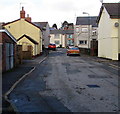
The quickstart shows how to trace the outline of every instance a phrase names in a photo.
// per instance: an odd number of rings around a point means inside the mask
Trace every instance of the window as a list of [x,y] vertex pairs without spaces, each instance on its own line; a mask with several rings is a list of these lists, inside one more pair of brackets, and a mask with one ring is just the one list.
[[88,32],[88,28],[82,28],[82,32]]
[[74,45],[74,41],[72,40],[67,40],[67,45]]
[[83,44],[83,45],[87,44],[87,40],[81,40],[80,39],[79,44]]
[[77,26],[76,31],[77,32],[79,32],[79,28]]
[[58,45],[61,43],[59,41],[55,41],[55,44]]
[[59,39],[59,34],[55,34],[55,39]]
[[96,31],[92,31],[92,36],[96,36],[97,34],[97,32]]
[[70,34],[71,35],[67,35],[67,38],[72,38],[72,35]]

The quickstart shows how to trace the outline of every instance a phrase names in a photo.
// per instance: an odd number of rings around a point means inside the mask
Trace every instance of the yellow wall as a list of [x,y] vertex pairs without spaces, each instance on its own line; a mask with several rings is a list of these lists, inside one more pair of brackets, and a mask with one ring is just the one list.
[[[42,53],[42,40],[39,39],[42,38],[42,34],[41,30],[30,23],[24,20],[25,19],[21,19],[17,21],[9,24],[4,27],[17,39],[21,37],[21,36],[25,34],[29,36],[39,43],[37,47],[37,51],[35,51],[34,46],[33,47],[33,51],[34,49],[33,54],[34,55],[40,54],[41,51]],[[23,39],[19,41],[19,43],[22,42],[20,43],[25,42],[29,42],[31,45],[35,45],[31,43],[25,38],[23,38]]]
[[118,19],[111,19],[105,8],[104,9],[99,22],[98,33],[98,56],[101,57],[108,58],[114,60],[118,60],[118,27],[116,27],[114,26],[115,22],[118,22]]

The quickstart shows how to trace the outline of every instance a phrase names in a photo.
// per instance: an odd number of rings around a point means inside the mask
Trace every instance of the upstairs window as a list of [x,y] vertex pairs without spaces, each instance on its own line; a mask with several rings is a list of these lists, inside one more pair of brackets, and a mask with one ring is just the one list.
[[79,32],[79,28],[77,26],[76,31],[77,32]]
[[74,37],[70,34],[71,35],[67,35],[67,38],[72,38]]
[[59,36],[59,34],[55,34],[55,38],[54,36],[55,39],[59,39],[60,34]]
[[84,28],[86,27],[82,28],[82,32],[84,32],[84,33],[88,32],[88,28]]
[[92,36],[97,36],[97,32],[96,31],[92,31]]
[[87,40],[81,40],[80,39],[79,44],[86,45],[87,44]]

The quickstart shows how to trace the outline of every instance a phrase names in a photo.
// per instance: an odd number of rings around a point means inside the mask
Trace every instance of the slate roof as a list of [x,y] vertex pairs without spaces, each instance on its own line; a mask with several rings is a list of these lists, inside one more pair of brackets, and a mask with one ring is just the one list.
[[120,3],[103,3],[103,5],[106,9],[107,10],[109,15],[110,15],[111,18],[120,18]]
[[64,31],[63,30],[55,29],[54,30],[50,30],[50,34],[64,34]]
[[53,29],[55,30],[51,30],[50,33],[51,34],[74,34],[74,30],[65,30],[59,29],[61,30],[57,29]]
[[103,3],[101,7],[100,11],[97,21],[98,23],[102,14],[103,9],[105,8],[110,16],[110,18],[115,19],[113,18],[117,19],[120,18],[120,3]]
[[74,34],[74,30],[64,30],[64,33],[67,34]]
[[46,27],[48,23],[49,22],[33,22],[34,24],[42,29],[44,29],[44,27]]
[[92,25],[93,27],[97,27],[97,16],[89,16],[85,17],[77,17],[76,24],[77,25]]
[[25,35],[23,35],[18,39],[16,40],[18,41],[22,39],[24,37],[25,37],[33,43],[36,44],[38,44],[38,42],[37,42],[29,36],[24,34]]

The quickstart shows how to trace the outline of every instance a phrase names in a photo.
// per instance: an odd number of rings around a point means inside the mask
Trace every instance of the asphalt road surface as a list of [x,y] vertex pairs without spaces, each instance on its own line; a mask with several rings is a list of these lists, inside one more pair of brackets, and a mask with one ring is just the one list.
[[110,72],[108,64],[104,64],[96,61],[85,56],[67,56],[66,54],[66,50],[64,49],[59,49],[56,51],[51,51],[48,57],[45,61],[40,64],[37,65],[35,70],[30,74],[22,81],[16,87],[9,96],[9,98],[16,111],[21,112],[114,112],[118,111],[118,77],[117,73],[118,69],[114,69],[114,72]]

